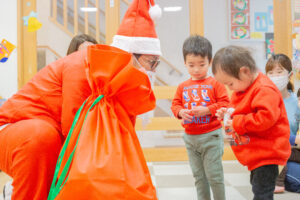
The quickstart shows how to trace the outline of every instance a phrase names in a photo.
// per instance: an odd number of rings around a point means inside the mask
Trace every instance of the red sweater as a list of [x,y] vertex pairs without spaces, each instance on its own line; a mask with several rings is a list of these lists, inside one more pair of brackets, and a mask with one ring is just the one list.
[[221,128],[221,124],[215,116],[216,110],[222,107],[227,107],[229,100],[226,88],[212,77],[209,77],[202,80],[192,80],[190,79],[180,84],[177,89],[175,96],[173,100],[171,108],[175,116],[179,119],[178,114],[181,109],[190,109],[194,106],[207,106],[212,114],[208,115],[199,117],[194,117],[192,122],[183,122],[182,124],[187,134],[202,134],[210,132],[217,129]]
[[233,127],[236,132],[241,135],[246,134],[250,137],[250,143],[246,145],[232,146],[232,148],[236,156],[240,163],[248,167],[250,171],[255,169],[261,166],[273,164],[284,166],[290,155],[289,130],[289,124],[283,100],[280,92],[270,79],[261,73],[260,72],[255,81],[243,92],[233,92],[231,100],[231,103],[235,110],[233,114]]

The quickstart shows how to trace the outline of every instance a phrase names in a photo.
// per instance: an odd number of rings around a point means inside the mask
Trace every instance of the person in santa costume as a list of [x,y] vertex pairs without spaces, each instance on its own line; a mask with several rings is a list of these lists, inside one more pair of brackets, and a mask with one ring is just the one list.
[[[4,103],[0,108],[0,169],[13,178],[12,186],[13,186],[11,199],[18,199],[43,200],[47,198],[52,180],[56,163],[62,144],[67,136],[74,117],[77,111],[86,98],[92,93],[87,79],[85,67],[88,53],[87,50],[81,50],[54,62],[45,67],[41,70],[25,85],[15,94]],[[161,15],[161,11],[157,4],[156,6],[153,0],[133,0],[127,11],[116,35],[114,36],[112,46],[119,48],[132,54],[133,60],[133,65],[151,76],[159,63],[159,55],[161,55],[160,42],[156,34],[153,20]],[[135,120],[135,116],[131,116],[133,124]],[[6,196],[5,199],[11,198]]]

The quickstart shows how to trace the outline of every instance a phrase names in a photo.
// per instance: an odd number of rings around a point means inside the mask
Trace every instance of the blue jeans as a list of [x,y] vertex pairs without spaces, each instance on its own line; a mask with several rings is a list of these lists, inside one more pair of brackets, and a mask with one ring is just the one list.
[[210,186],[215,200],[225,200],[225,190],[223,170],[222,161],[222,157],[224,150],[224,143],[223,138],[222,131],[223,130],[219,129],[208,133],[196,135],[192,135],[184,134],[183,138],[185,143],[189,158],[190,165],[195,179],[195,185],[197,190],[197,194],[198,200],[210,200]]
[[287,172],[285,180],[285,186],[286,190],[293,192],[295,192],[300,193],[300,163],[292,162],[288,162],[287,165]]

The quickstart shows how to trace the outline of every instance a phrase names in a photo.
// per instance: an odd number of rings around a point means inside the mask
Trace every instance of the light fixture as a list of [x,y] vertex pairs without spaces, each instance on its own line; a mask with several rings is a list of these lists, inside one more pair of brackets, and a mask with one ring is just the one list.
[[80,7],[80,10],[83,12],[96,12],[97,10],[97,8],[95,7]]
[[166,12],[175,12],[183,10],[182,9],[182,7],[180,6],[176,6],[174,7],[165,7],[162,9]]

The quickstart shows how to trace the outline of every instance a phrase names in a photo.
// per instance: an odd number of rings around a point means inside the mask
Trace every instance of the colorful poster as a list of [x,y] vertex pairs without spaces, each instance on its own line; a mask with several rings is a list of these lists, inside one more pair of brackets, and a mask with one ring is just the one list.
[[15,48],[15,45],[11,44],[11,43],[4,39],[3,39],[1,43],[0,44],[0,62],[3,63],[7,61],[11,53]]
[[267,32],[268,30],[268,17],[267,13],[263,12],[256,12],[255,14],[254,12],[255,28],[255,32]]
[[274,53],[274,33],[265,33],[265,37],[266,53],[266,59],[270,58]]
[[231,33],[231,38],[234,39],[249,39],[250,37],[250,27],[248,26],[232,26]]
[[234,10],[238,12],[239,11],[245,12],[249,12],[249,0],[231,0],[231,10],[234,11]]
[[250,37],[250,15],[249,0],[231,0],[231,18],[230,27],[231,25],[230,32],[231,30],[230,35],[231,39],[235,40],[244,39],[249,39]]
[[244,13],[245,12],[235,12],[237,13],[232,12],[231,15],[232,15],[231,17],[232,21],[231,22],[232,26],[242,26],[249,25],[249,15]]

